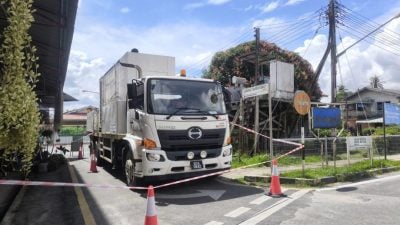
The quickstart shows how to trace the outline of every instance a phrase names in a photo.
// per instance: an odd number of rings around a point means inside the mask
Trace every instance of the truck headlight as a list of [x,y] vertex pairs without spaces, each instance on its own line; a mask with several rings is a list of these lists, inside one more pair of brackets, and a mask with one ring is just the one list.
[[187,158],[190,160],[192,160],[194,157],[194,153],[192,152],[188,152],[187,154]]
[[146,153],[147,159],[150,161],[156,161],[154,162],[164,161],[164,159],[160,154],[152,153]]
[[232,149],[230,148],[225,149],[223,150],[223,154],[224,158],[226,156],[228,156],[232,154]]
[[207,157],[207,152],[205,151],[201,151],[200,153],[200,157],[203,158],[203,159]]

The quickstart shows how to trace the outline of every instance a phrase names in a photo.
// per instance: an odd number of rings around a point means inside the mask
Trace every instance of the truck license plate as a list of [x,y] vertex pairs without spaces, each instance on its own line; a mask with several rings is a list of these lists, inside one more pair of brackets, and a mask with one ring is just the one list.
[[191,161],[190,164],[191,164],[191,168],[194,169],[202,169],[203,167],[202,161]]

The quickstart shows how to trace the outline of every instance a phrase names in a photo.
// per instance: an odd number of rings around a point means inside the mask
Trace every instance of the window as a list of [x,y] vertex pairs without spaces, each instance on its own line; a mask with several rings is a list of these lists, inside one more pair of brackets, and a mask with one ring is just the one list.
[[387,101],[383,102],[377,102],[377,111],[383,111],[384,105],[384,103],[390,103],[390,101]]
[[357,111],[364,111],[366,108],[365,104],[361,103],[357,103],[356,106]]
[[377,111],[382,111],[383,109],[383,104],[384,106],[383,102],[377,102]]
[[148,91],[148,107],[149,113],[165,115],[175,114],[180,115],[202,115],[206,114],[215,115],[220,115],[226,113],[222,90],[222,87],[216,82],[176,79],[161,79],[153,78],[148,81],[149,88]]

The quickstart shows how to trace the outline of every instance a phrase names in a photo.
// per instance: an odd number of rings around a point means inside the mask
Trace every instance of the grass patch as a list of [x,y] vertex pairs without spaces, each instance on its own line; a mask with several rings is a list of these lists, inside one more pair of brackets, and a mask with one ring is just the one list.
[[[265,162],[269,160],[269,156],[265,154],[260,154],[254,156],[242,155],[241,154],[240,159],[238,155],[234,155],[233,157],[232,166],[234,168],[255,164]],[[301,165],[302,162],[301,157],[291,156],[287,156],[283,157],[278,160],[278,165]],[[309,155],[311,156],[306,156],[305,161],[307,163],[316,163],[321,162],[320,156],[318,155]]]
[[[267,161],[268,161],[269,157],[267,155],[263,154],[264,155],[257,155],[253,156],[243,155],[240,156],[236,155],[233,156],[232,165],[233,168],[236,168],[249,165],[260,163]],[[262,165],[263,164],[259,165],[262,166]]]
[[372,166],[371,165],[369,160],[364,160],[366,161],[361,161],[345,167],[337,167],[336,169],[332,167],[325,168],[307,169],[304,172],[304,177],[302,170],[297,170],[280,173],[282,177],[299,178],[315,179],[330,176],[335,176],[339,174],[347,174],[361,172],[372,169],[383,168],[387,167],[400,166],[400,161],[386,160],[374,160]]
[[[303,162],[302,161],[301,157],[290,156],[286,156],[278,160],[278,165],[299,165]],[[312,155],[310,156],[306,156],[305,158],[305,162],[308,163],[316,163],[321,162],[321,157],[316,155]]]

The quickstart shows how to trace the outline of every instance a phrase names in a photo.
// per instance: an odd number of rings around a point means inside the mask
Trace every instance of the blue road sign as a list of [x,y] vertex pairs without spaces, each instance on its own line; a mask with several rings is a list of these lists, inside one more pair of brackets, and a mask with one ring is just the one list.
[[336,128],[340,126],[341,122],[341,112],[339,108],[319,108],[313,107],[312,110],[312,120],[313,128]]
[[384,117],[385,125],[391,125],[395,124],[396,125],[400,125],[400,106],[396,104],[390,103],[384,103]]

